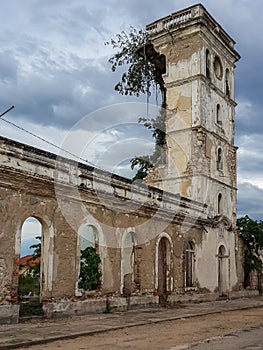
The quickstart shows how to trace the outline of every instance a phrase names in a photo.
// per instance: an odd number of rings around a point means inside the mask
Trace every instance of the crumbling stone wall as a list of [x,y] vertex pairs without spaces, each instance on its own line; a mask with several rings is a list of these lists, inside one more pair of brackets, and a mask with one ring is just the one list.
[[[0,306],[7,305],[13,310],[17,309],[18,263],[20,252],[21,229],[25,219],[32,216],[38,219],[42,225],[43,242],[41,300],[46,305],[62,302],[73,302],[88,297],[88,293],[80,295],[76,289],[78,274],[79,254],[77,254],[79,228],[84,224],[96,225],[100,229],[99,242],[99,251],[102,262],[102,285],[97,295],[121,295],[120,284],[121,279],[122,237],[130,227],[136,238],[133,279],[134,287],[129,293],[139,295],[148,294],[154,296],[156,292],[156,241],[159,235],[164,229],[174,242],[176,249],[181,246],[175,239],[175,235],[182,222],[189,222],[189,229],[194,231],[196,225],[200,228],[200,223],[191,224],[206,218],[201,203],[193,203],[175,195],[164,194],[160,190],[137,185],[133,189],[133,201],[130,201],[131,181],[115,176],[109,184],[105,173],[98,178],[92,178],[92,168],[75,164],[71,161],[63,159],[63,168],[57,164],[56,156],[1,137],[0,142],[1,177],[0,184],[0,195],[3,199],[0,204],[2,219],[0,223],[1,239],[0,251],[1,263],[1,297]],[[180,251],[173,262],[174,272],[178,277],[181,273]],[[174,290],[183,288],[183,279],[177,278]],[[75,165],[75,178],[67,175]],[[129,210],[123,211],[123,201],[127,201]],[[103,192],[103,201],[98,190],[98,182]],[[75,309],[72,305],[69,309]]]
[[[0,322],[15,322],[18,318],[18,261],[20,253],[21,229],[25,219],[33,216],[42,223],[41,296],[44,311],[47,317],[103,311],[107,299],[113,308],[123,309],[137,305],[147,305],[160,302],[174,302],[191,298],[216,298],[221,293],[229,296],[240,288],[240,259],[236,253],[239,248],[235,229],[236,209],[236,150],[233,143],[234,113],[233,89],[225,91],[226,86],[225,75],[232,88],[234,63],[239,57],[234,48],[234,42],[214,20],[200,4],[156,22],[147,27],[152,36],[152,44],[158,53],[165,56],[166,67],[163,79],[167,105],[167,163],[158,173],[152,170],[147,179],[147,184],[155,187],[134,184],[129,180],[5,138],[0,137],[0,239]],[[98,290],[86,292],[78,289],[80,255],[79,248],[79,230],[84,225],[92,225],[98,234],[96,247],[101,259],[102,283]],[[190,291],[186,286],[186,248],[189,241],[194,245],[194,280]],[[125,268],[124,236],[133,233],[135,244],[130,250],[131,260]],[[224,165],[223,178],[216,166],[216,155],[219,146],[222,150]],[[221,125],[215,122],[215,112],[219,103],[224,113]],[[224,209],[218,212],[218,193],[224,197]],[[220,69],[219,56],[224,71],[220,77]],[[221,272],[221,285],[219,285],[219,267]],[[206,56],[209,50],[211,54],[210,61]]]

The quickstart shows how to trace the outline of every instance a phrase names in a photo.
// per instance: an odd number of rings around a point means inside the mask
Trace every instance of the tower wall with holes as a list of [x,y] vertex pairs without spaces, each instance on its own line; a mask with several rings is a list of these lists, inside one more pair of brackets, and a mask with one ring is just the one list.
[[166,73],[163,77],[165,83],[167,103],[166,129],[167,135],[167,154],[165,167],[160,168],[149,176],[149,183],[174,193],[179,193],[184,197],[199,201],[207,205],[208,215],[212,217],[218,214],[228,216],[231,221],[235,220],[236,206],[236,148],[234,144],[234,74],[235,62],[240,58],[234,47],[235,43],[216,21],[211,17],[202,5],[197,5],[167,17],[147,26],[150,39],[156,51],[166,56]]
[[[205,209],[207,218],[213,224],[204,231],[202,245],[196,247],[195,257],[196,277],[201,286],[205,286],[210,290],[218,290],[222,295],[221,287],[227,291],[233,290],[242,281],[238,252],[238,238],[236,234],[236,148],[234,144],[234,111],[235,107],[234,94],[234,73],[235,63],[241,58],[234,48],[234,41],[215,20],[202,5],[197,5],[175,13],[151,24],[146,27],[152,44],[157,53],[166,57],[166,72],[163,76],[166,92],[166,163],[158,166],[151,171],[147,178],[147,183],[174,193],[178,193],[182,196],[202,203]],[[218,283],[214,280],[215,275],[218,279]]]

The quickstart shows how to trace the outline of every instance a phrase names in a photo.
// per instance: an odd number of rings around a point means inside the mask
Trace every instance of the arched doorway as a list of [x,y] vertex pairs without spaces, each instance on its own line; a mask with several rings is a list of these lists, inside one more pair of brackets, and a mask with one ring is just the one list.
[[185,252],[185,287],[193,287],[194,285],[194,277],[195,271],[194,267],[195,261],[195,246],[193,242],[191,241],[190,240],[187,244]]
[[222,245],[221,245],[218,250],[218,288],[219,296],[223,296],[226,294],[227,288],[227,278],[226,259],[226,251],[224,246]]
[[90,246],[94,248],[98,253],[99,249],[99,237],[97,229],[92,225],[82,225],[79,230],[78,235],[79,233],[79,244],[80,250],[84,250],[86,248]]
[[158,260],[157,261],[158,275],[157,279],[158,283],[157,287],[157,291],[159,298],[159,303],[164,304],[162,303],[166,303],[168,294],[167,292],[171,290],[171,281],[170,270],[171,260],[170,256],[171,252],[171,246],[170,242],[167,237],[162,237],[159,241],[157,251]]
[[135,234],[132,232],[128,232],[124,234],[122,242],[121,267],[121,294],[125,295],[126,296],[130,296],[133,291],[134,287],[134,275],[135,253]]
[[21,229],[20,255],[19,264],[18,293],[20,305],[20,316],[28,316],[42,314],[41,296],[42,294],[43,273],[42,244],[43,229],[40,221],[34,217],[28,217],[24,222]]
[[98,231],[95,226],[91,225],[82,225],[78,232],[78,246],[79,248],[77,254],[77,273],[76,294],[79,295],[83,291],[88,291],[97,289],[101,284],[101,261],[99,249],[99,236]]

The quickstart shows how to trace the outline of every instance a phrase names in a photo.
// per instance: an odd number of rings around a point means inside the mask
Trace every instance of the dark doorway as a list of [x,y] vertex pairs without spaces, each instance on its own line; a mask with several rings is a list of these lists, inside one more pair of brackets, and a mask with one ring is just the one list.
[[218,252],[218,287],[219,297],[221,297],[225,295],[226,281],[225,256],[225,250],[224,246],[220,246]]
[[160,241],[158,247],[158,287],[159,303],[161,304],[165,304],[167,300],[167,292],[168,288],[167,284],[168,274],[168,261],[169,255],[168,257],[169,247],[169,241],[164,236]]

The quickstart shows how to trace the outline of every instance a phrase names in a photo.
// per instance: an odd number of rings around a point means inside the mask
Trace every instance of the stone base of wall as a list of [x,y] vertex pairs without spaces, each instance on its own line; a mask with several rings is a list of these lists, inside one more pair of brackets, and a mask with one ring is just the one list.
[[[100,313],[107,312],[106,307],[107,299],[105,296],[100,298],[89,298],[85,300],[77,301],[67,301],[47,302],[43,304],[43,309],[45,316],[49,318],[54,317],[60,317],[76,315],[83,315],[93,313]],[[108,298],[109,302],[110,308],[116,310],[126,310],[127,308],[126,298],[112,298]]]
[[218,293],[196,293],[174,294],[169,295],[168,298],[167,302],[170,304],[175,304],[179,302],[183,303],[192,302],[207,302],[212,301],[219,300],[222,298],[231,299],[244,298],[252,297],[260,295],[259,294],[258,290],[241,290],[239,291],[234,291],[228,292],[225,296],[221,297],[220,298]]
[[[43,304],[44,315],[49,318],[77,315],[83,315],[93,313],[101,313],[106,312],[106,300],[108,299],[111,311],[123,311],[131,309],[158,307],[160,306],[158,295],[148,294],[143,295],[135,295],[128,297],[115,296],[94,298],[90,298],[83,300],[66,300],[54,302],[47,302]],[[177,303],[212,301],[218,299],[218,293],[193,293],[180,294],[174,293],[167,296],[167,304],[174,305]]]
[[18,323],[19,319],[19,305],[0,305],[0,324],[7,324],[14,323]]
[[159,305],[159,297],[154,295],[144,295],[142,296],[132,296],[129,298],[127,298],[127,308],[132,308],[130,309],[139,308],[145,308],[153,306],[155,306],[155,307]]
[[167,301],[168,303],[172,305],[178,303],[200,302],[214,301],[218,299],[218,293],[214,293],[210,292],[212,293],[196,293],[176,294],[172,294],[168,296]]
[[235,291],[233,291],[229,293],[229,298],[232,299],[240,298],[245,297],[252,297],[257,296],[259,295],[259,291],[254,289],[255,290],[251,289],[253,290],[249,290],[245,289],[247,290]]
[[[77,301],[68,300],[53,302],[47,302],[43,304],[44,313],[47,318],[62,317],[76,315],[83,315],[93,313],[100,313],[107,312],[106,307],[106,302],[108,300],[111,311],[123,311],[131,309],[140,308],[159,307],[159,297],[155,295],[149,294],[148,295],[124,297],[116,296],[93,298],[89,298],[85,300],[75,300]],[[174,293],[167,296],[167,304],[174,305],[178,303],[199,302],[203,302],[214,301],[220,299],[218,293],[194,293],[178,294]],[[259,295],[258,291],[252,290],[244,290],[240,291],[232,292],[224,297],[231,299],[254,296]]]
[[85,300],[77,301],[69,301],[45,302],[43,305],[43,309],[45,316],[49,318],[58,317],[70,316],[75,315],[83,315],[93,313],[102,313],[108,311],[106,305],[108,299],[110,310],[113,311],[124,311],[129,309],[149,307],[158,305],[158,296],[148,295],[144,296],[131,296],[130,298],[113,296],[106,298],[107,297],[95,298],[89,298]]

